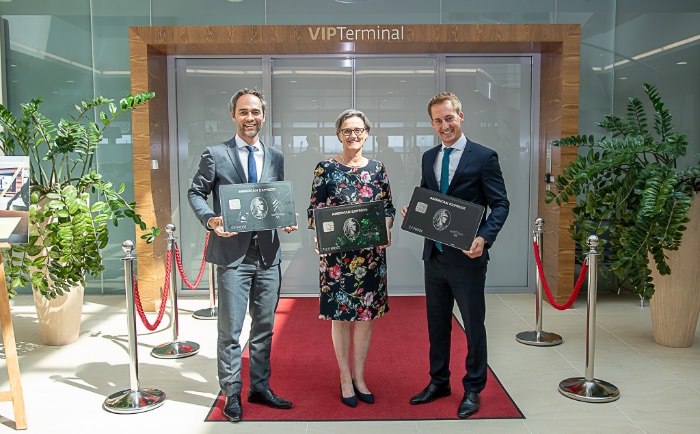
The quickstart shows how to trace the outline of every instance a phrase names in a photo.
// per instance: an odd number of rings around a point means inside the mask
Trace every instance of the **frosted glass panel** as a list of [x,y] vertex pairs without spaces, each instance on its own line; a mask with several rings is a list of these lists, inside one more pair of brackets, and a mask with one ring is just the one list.
[[487,285],[492,292],[502,292],[506,289],[528,286],[528,259],[532,247],[530,234],[534,219],[529,218],[531,182],[531,75],[531,57],[449,57],[446,61],[446,89],[457,94],[462,102],[464,115],[463,132],[470,139],[497,151],[511,205],[508,219],[495,244],[491,249]]
[[[177,120],[178,176],[173,182],[179,185],[179,214],[183,252],[183,262],[191,274],[200,268],[205,232],[195,220],[185,198],[203,147],[230,138],[235,132],[226,104],[232,92],[241,87],[261,86],[268,98],[267,122],[262,135],[264,142],[283,151],[285,155],[285,179],[293,181],[300,230],[290,234],[280,233],[283,251],[283,294],[314,294],[318,293],[318,258],[313,249],[313,232],[307,229],[306,217],[313,169],[320,160],[337,155],[342,149],[334,130],[335,118],[346,108],[364,110],[373,125],[363,151],[365,156],[379,159],[386,164],[397,208],[408,204],[412,191],[420,182],[420,159],[423,152],[438,143],[429,121],[427,103],[438,91],[438,83],[443,82],[463,100],[466,119],[463,129],[469,137],[499,151],[512,205],[509,219],[494,248],[487,281],[487,292],[528,292],[528,276],[531,174],[531,61],[530,57],[344,56],[291,56],[269,59],[176,59]],[[400,215],[392,232],[392,246],[388,251],[389,291],[402,294],[423,293],[422,237],[400,230]],[[207,289],[206,276],[199,288]]]
[[290,234],[282,234],[284,259],[283,292],[313,294],[318,292],[318,257],[313,249],[313,231],[307,229],[306,209],[308,209],[313,169],[320,160],[336,155],[341,148],[335,133],[334,123],[338,113],[352,106],[352,61],[344,58],[294,57],[273,60],[272,73],[273,132],[275,143],[285,152],[285,179],[293,181],[296,207],[299,217],[299,230]]
[[[173,202],[176,218],[176,235],[181,247],[183,267],[190,283],[194,281],[202,262],[206,232],[190,208],[187,199],[187,193],[199,164],[201,154],[206,147],[229,139],[234,136],[236,130],[227,104],[234,92],[243,87],[257,87],[262,89],[262,59],[176,59],[175,64],[177,115],[177,132],[170,137],[177,137],[176,146],[172,153],[178,157],[171,159],[178,165],[170,172],[177,174],[172,183],[178,187],[173,189]],[[208,289],[208,273],[205,273],[198,288]]]

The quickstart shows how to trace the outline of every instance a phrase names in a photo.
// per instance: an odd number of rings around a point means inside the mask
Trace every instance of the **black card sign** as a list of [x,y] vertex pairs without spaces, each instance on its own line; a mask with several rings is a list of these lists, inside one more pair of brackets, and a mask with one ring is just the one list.
[[388,243],[384,205],[384,201],[378,201],[365,203],[319,208],[314,209],[314,219],[319,253],[325,254],[385,245]]
[[284,227],[289,227],[297,225],[292,184],[289,180],[267,183],[253,183],[221,185],[219,192],[224,227],[227,232],[243,232],[267,230]]
[[477,232],[485,211],[483,206],[420,187],[416,187],[412,196],[401,227],[402,229],[459,249],[469,250]]

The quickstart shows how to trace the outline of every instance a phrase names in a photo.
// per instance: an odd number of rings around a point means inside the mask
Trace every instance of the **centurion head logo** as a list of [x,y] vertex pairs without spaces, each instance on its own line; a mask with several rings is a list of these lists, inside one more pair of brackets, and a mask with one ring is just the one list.
[[434,228],[439,231],[442,231],[449,227],[451,220],[451,216],[450,212],[446,209],[442,208],[437,211],[433,216],[432,220]]

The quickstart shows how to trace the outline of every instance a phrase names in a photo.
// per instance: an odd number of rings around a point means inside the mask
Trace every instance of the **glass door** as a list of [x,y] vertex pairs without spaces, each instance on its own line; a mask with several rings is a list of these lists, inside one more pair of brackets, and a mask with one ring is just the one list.
[[[510,216],[492,251],[487,282],[487,293],[533,292],[534,281],[528,272],[530,259],[530,223],[534,218],[534,181],[530,179],[537,156],[532,155],[533,94],[532,90],[533,60],[530,56],[507,57],[473,56],[286,56],[269,59],[212,58],[175,60],[177,131],[177,197],[172,200],[179,204],[174,217],[186,229],[179,231],[186,274],[195,275],[201,263],[206,232],[195,219],[187,203],[186,193],[204,147],[230,138],[236,132],[227,107],[231,93],[242,87],[261,87],[268,99],[267,120],[261,139],[285,153],[285,178],[294,184],[296,210],[299,214],[299,231],[290,234],[280,233],[283,251],[283,294],[318,294],[318,258],[313,249],[313,232],[308,229],[306,219],[313,169],[320,160],[336,156],[342,149],[334,130],[335,118],[346,108],[363,110],[373,124],[363,152],[365,156],[379,159],[386,164],[396,208],[408,204],[413,188],[420,183],[420,160],[422,152],[438,144],[427,113],[427,103],[439,90],[446,89],[456,93],[462,101],[465,115],[464,132],[472,140],[498,151],[511,203]],[[392,232],[392,246],[388,251],[389,290],[395,294],[423,294],[422,238],[401,230],[399,216]],[[208,289],[206,276],[199,288]]]

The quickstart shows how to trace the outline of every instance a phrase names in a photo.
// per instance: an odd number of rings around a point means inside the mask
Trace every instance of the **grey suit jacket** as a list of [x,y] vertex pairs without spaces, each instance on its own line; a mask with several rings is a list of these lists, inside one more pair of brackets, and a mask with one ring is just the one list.
[[[201,156],[199,168],[188,191],[188,201],[193,211],[206,230],[209,218],[222,215],[219,194],[219,186],[229,184],[248,183],[236,145],[236,136],[227,141],[207,147]],[[210,236],[205,257],[207,262],[223,266],[236,267],[242,262],[250,245],[252,234],[248,231],[229,238],[220,237],[214,234]],[[264,154],[264,160],[259,182],[269,182],[282,181],[284,177],[284,157],[280,151],[260,143]],[[280,241],[276,230],[258,231],[258,242],[263,264],[268,267],[279,264],[281,256]],[[213,194],[213,211],[207,202],[207,198]]]

